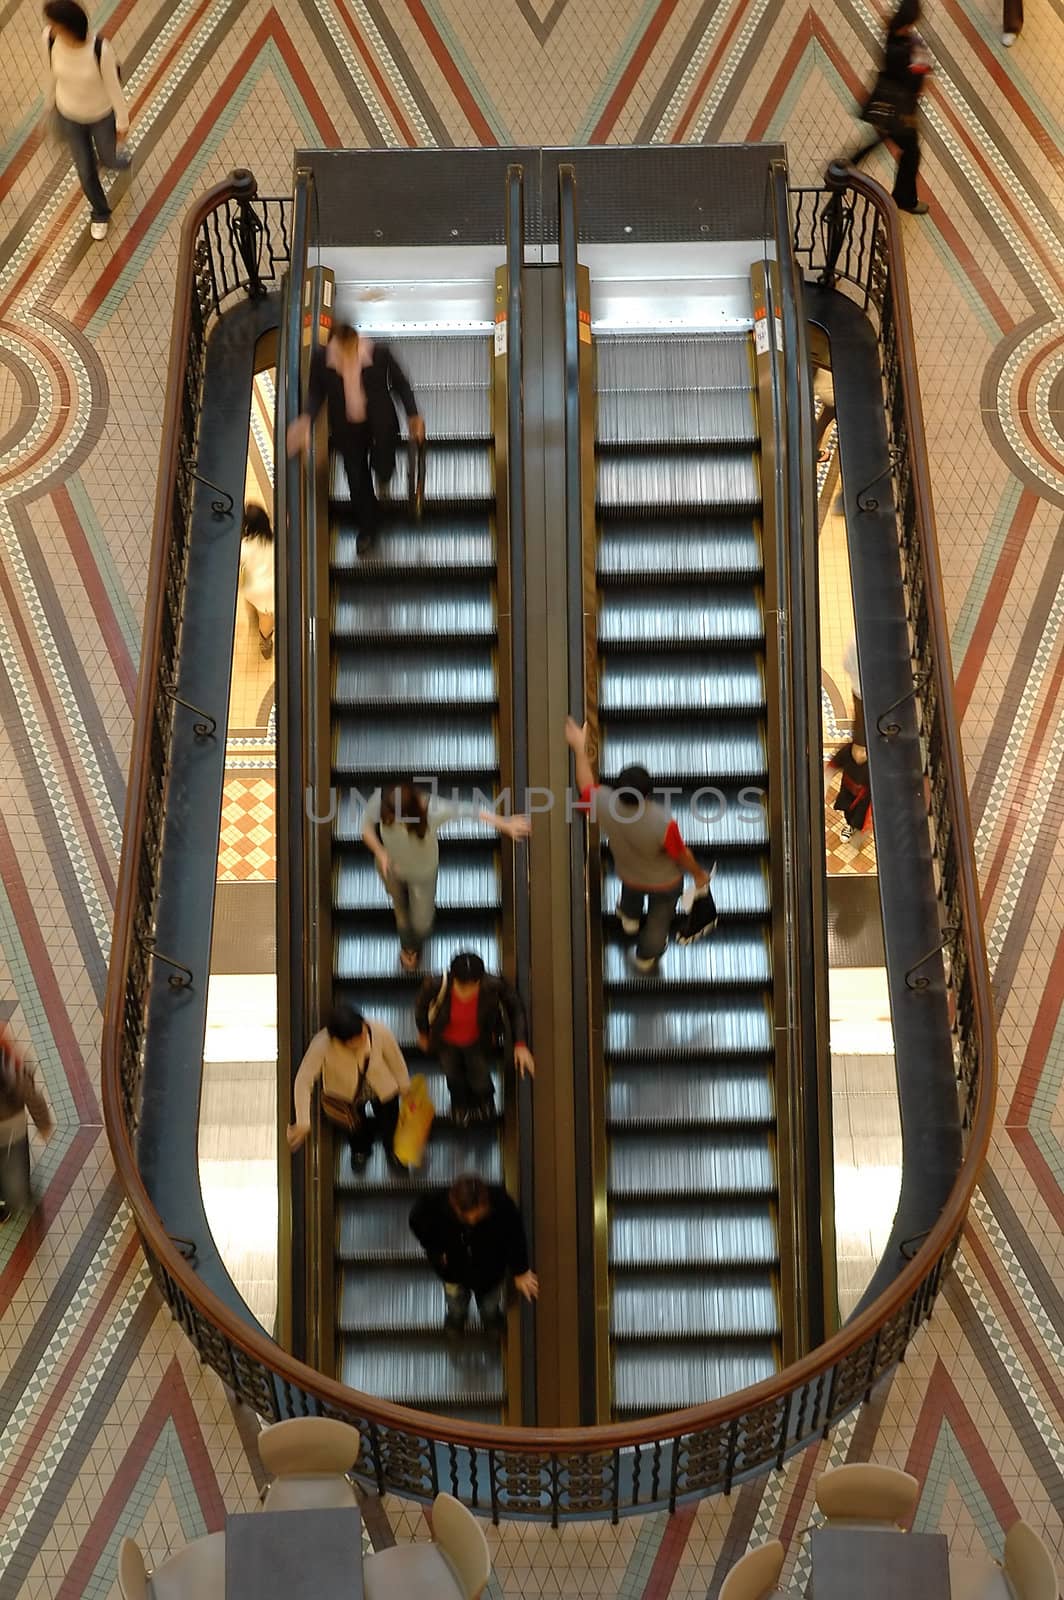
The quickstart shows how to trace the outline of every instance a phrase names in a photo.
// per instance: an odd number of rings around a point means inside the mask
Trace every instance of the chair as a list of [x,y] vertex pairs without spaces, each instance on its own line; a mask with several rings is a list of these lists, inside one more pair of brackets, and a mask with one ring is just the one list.
[[263,1466],[272,1479],[264,1495],[263,1509],[273,1512],[319,1509],[346,1508],[358,1504],[354,1486],[347,1475],[358,1461],[361,1440],[356,1428],[340,1421],[327,1418],[295,1418],[264,1427],[258,1437],[258,1449]]
[[829,1526],[904,1531],[900,1525],[914,1512],[919,1493],[919,1482],[911,1475],[898,1469],[867,1463],[854,1463],[827,1471],[817,1481],[815,1499]]
[[719,1593],[719,1600],[763,1600],[775,1592],[785,1555],[784,1545],[776,1538],[749,1551],[728,1571]]
[[1052,1556],[1036,1532],[1026,1523],[1018,1521],[1006,1535],[1003,1565],[987,1557],[956,1557],[951,1554],[949,1563],[951,1600],[1057,1600],[1058,1585]]
[[432,1516],[432,1542],[398,1545],[366,1557],[363,1562],[363,1581],[366,1600],[425,1600],[478,1600],[492,1573],[485,1533],[470,1512],[449,1494],[438,1494],[434,1502]]
[[124,1600],[225,1600],[225,1534],[220,1532],[197,1539],[149,1573],[139,1546],[130,1538],[122,1539],[119,1551],[119,1585]]

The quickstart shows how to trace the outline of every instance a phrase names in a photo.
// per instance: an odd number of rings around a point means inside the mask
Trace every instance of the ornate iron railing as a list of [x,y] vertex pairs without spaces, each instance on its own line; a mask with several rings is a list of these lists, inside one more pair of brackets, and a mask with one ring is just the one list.
[[881,351],[899,540],[909,600],[915,687],[928,776],[929,810],[948,959],[965,1158],[946,1205],[917,1252],[884,1293],[821,1347],[770,1379],[712,1404],[628,1423],[562,1430],[503,1428],[452,1421],[362,1395],[310,1369],[240,1319],[201,1281],[164,1230],[138,1170],[134,1141],[146,1038],[146,1006],[173,728],[169,695],[177,676],[204,352],[211,321],[238,289],[253,292],[264,276],[258,251],[253,272],[238,242],[228,256],[231,278],[220,276],[211,212],[241,200],[236,177],[196,206],[183,230],[162,459],[102,1055],[104,1113],[111,1146],[156,1285],[195,1348],[237,1398],[267,1420],[320,1413],[350,1421],[363,1438],[358,1472],[369,1487],[428,1500],[443,1488],[494,1517],[563,1518],[619,1515],[719,1492],[775,1466],[831,1429],[898,1362],[930,1312],[956,1252],[990,1135],[996,1072],[994,1033],[960,744],[953,708],[951,667],[898,216],[885,192],[870,180],[845,172],[832,175],[835,191],[795,191],[796,253],[809,272],[839,281],[860,300],[876,327]]

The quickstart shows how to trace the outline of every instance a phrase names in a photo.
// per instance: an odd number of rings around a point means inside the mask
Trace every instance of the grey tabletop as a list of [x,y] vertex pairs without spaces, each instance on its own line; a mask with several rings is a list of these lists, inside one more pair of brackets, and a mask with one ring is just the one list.
[[812,1538],[812,1600],[915,1600],[950,1600],[948,1541],[945,1535],[828,1527],[814,1531]]
[[228,1515],[226,1523],[225,1600],[363,1600],[361,1517],[358,1508],[350,1508]]

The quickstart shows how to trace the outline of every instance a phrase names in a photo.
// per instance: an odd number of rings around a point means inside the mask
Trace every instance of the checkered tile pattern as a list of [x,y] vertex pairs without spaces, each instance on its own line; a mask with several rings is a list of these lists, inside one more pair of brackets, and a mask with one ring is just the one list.
[[273,772],[257,774],[245,771],[238,776],[228,772],[223,790],[218,871],[218,881],[276,881],[276,863],[275,776]]

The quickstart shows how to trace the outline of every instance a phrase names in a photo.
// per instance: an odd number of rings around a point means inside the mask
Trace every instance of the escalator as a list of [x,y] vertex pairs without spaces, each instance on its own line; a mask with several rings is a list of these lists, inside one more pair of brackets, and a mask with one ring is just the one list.
[[479,334],[389,340],[416,393],[429,437],[423,515],[415,519],[406,498],[408,463],[401,459],[373,554],[358,558],[354,530],[345,523],[346,484],[337,462],[331,552],[331,725],[333,782],[340,794],[332,840],[332,963],[335,994],[394,1030],[412,1073],[424,1071],[438,1112],[425,1164],[405,1177],[391,1170],[378,1143],[365,1172],[354,1174],[346,1141],[335,1140],[334,1208],[336,1255],[335,1344],[337,1377],[354,1388],[419,1408],[490,1421],[503,1416],[505,1382],[499,1342],[482,1336],[473,1317],[466,1338],[454,1345],[443,1336],[443,1292],[407,1225],[415,1195],[473,1169],[490,1182],[502,1182],[503,1083],[495,1075],[496,1123],[460,1130],[449,1119],[449,1098],[440,1068],[417,1052],[413,1000],[423,972],[443,973],[459,948],[479,952],[490,971],[501,968],[501,880],[498,836],[475,821],[458,821],[441,830],[437,920],[417,976],[402,972],[393,915],[373,859],[361,841],[362,803],[382,782],[399,777],[438,777],[441,797],[491,795],[500,787],[491,341]]
[[596,340],[599,712],[602,779],[609,784],[628,763],[645,764],[658,786],[676,786],[670,806],[688,845],[707,867],[714,862],[718,927],[693,947],[671,943],[655,973],[640,974],[616,915],[618,883],[605,850],[602,930],[612,1408],[618,1418],[699,1404],[763,1379],[778,1368],[780,1339],[774,1128],[771,911],[766,807],[748,790],[768,792],[758,430],[751,336],[679,335],[600,337]]

